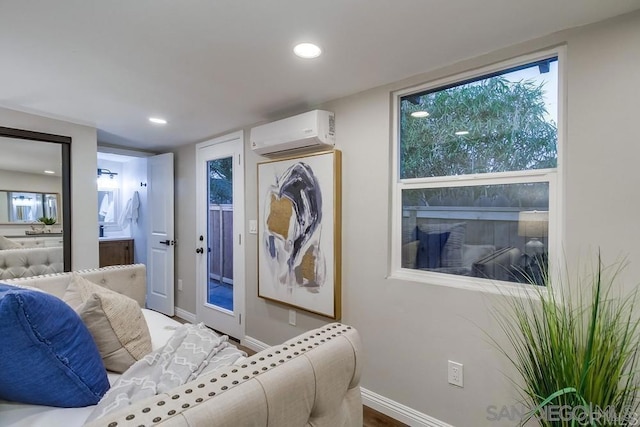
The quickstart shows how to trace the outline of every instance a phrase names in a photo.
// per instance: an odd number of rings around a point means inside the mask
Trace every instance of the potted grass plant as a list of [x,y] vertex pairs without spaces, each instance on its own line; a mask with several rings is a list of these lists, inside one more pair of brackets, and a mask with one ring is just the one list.
[[516,369],[520,378],[514,382],[520,390],[521,397],[530,410],[519,425],[523,425],[533,418],[542,426],[623,426],[640,425],[640,418],[637,414],[638,404],[637,367],[640,342],[638,313],[633,313],[638,292],[623,294],[618,285],[620,271],[624,266],[622,262],[605,268],[599,255],[592,271],[581,273],[575,282],[570,281],[565,273],[564,278],[552,280],[545,273],[545,287],[535,287],[533,297],[507,296],[504,303],[495,312],[497,320],[507,339],[506,345],[493,341]]

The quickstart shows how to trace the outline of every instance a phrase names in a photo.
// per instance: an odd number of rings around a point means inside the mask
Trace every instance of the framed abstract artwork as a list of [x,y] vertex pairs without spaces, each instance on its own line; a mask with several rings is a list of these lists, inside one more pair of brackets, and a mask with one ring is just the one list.
[[341,318],[341,151],[335,150],[326,152],[258,163],[258,210],[259,238],[258,261],[258,296],[273,301],[335,319]]

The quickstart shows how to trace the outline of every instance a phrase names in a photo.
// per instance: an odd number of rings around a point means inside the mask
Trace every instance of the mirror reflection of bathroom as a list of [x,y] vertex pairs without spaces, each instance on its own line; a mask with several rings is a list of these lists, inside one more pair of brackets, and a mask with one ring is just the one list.
[[8,192],[0,191],[0,205],[9,207],[0,212],[0,222],[23,223],[30,223],[37,222],[43,217],[51,218],[53,220],[57,220],[58,216],[58,195],[32,192]]
[[147,198],[147,153],[135,152],[107,147],[98,147],[97,166],[98,230],[100,245],[100,266],[133,263],[146,263],[146,227],[145,214]]

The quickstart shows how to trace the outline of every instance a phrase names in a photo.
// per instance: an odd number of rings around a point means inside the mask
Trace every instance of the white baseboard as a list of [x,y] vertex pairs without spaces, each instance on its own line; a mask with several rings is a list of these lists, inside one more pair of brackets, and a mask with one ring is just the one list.
[[254,338],[247,336],[245,336],[241,343],[242,345],[247,347],[257,352],[264,350],[270,347],[269,345]]
[[451,425],[420,412],[366,389],[361,387],[362,400],[364,405],[393,418],[412,427],[453,427]]
[[175,315],[176,316],[190,323],[196,323],[196,315],[193,313],[187,311],[178,307],[174,307]]

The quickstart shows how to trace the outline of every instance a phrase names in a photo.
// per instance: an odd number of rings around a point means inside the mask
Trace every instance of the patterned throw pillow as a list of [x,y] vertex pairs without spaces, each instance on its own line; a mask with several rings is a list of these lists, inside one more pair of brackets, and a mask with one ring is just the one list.
[[147,324],[138,303],[133,299],[93,283],[79,275],[75,272],[63,298],[80,316],[96,342],[106,368],[111,371],[121,373],[127,370],[132,364],[141,359],[152,350],[151,339]]
[[0,399],[31,404],[61,407],[82,407],[96,404],[109,388],[107,375],[98,350],[89,332],[77,314],[70,307],[57,297],[40,291],[0,284]]

